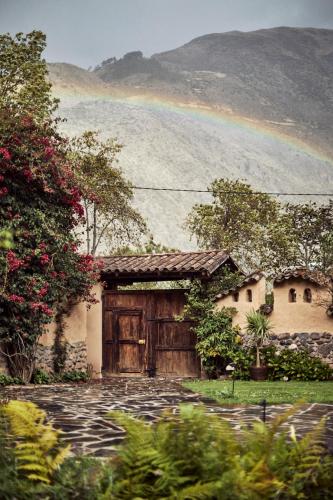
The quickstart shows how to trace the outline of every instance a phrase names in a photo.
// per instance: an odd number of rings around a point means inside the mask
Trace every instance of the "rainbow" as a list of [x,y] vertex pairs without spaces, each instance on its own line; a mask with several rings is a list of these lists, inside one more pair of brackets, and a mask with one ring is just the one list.
[[[328,154],[317,147],[294,136],[290,133],[295,124],[291,121],[282,122],[278,122],[258,120],[234,113],[231,109],[225,108],[221,106],[212,107],[201,103],[190,101],[182,101],[179,99],[160,94],[153,94],[141,89],[135,94],[132,92],[136,89],[122,89],[105,85],[96,92],[96,89],[82,89],[81,92],[74,88],[70,89],[58,88],[54,87],[54,93],[58,98],[75,97],[84,100],[96,100],[111,101],[117,103],[132,104],[157,111],[165,111],[176,114],[189,116],[194,120],[205,121],[209,123],[221,124],[226,126],[240,128],[258,136],[265,137],[278,141],[287,145],[297,151],[308,155],[318,160],[328,163],[333,166],[333,157]],[[279,129],[288,127],[288,133]]]

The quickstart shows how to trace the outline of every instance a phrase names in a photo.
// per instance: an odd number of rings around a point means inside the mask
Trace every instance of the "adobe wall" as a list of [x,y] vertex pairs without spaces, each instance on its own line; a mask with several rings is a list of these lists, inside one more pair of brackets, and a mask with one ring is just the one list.
[[[278,335],[286,332],[290,333],[303,332],[313,332],[322,333],[329,332],[333,334],[333,319],[327,316],[325,308],[319,304],[323,301],[329,301],[330,298],[328,292],[316,286],[308,281],[294,279],[290,279],[274,286],[274,309],[270,316],[270,319],[274,327],[274,332]],[[303,297],[305,289],[311,289],[312,303],[305,302]],[[289,302],[289,290],[294,289],[296,293],[296,302]]]
[[[270,343],[276,346],[278,350],[287,348],[292,350],[305,349],[313,355],[318,356],[325,362],[333,366],[333,318],[328,317],[322,302],[329,301],[330,297],[328,292],[316,286],[308,281],[296,279],[288,280],[274,286],[274,307],[269,319],[273,327]],[[245,345],[249,342],[246,335],[246,314],[253,309],[258,310],[260,305],[265,303],[265,292],[266,286],[264,277],[257,283],[239,289],[239,301],[235,302],[232,294],[219,299],[216,304],[217,309],[224,307],[237,307],[237,312],[233,319],[233,325],[239,325],[244,335]],[[304,292],[305,288],[310,289],[312,298],[311,303],[304,301]],[[289,302],[289,290],[294,288],[296,302]],[[248,288],[252,290],[253,301],[249,303],[247,293]]]
[[[246,326],[246,315],[251,311],[259,309],[260,306],[265,303],[266,285],[265,279],[261,278],[258,282],[244,286],[238,290],[238,301],[236,302],[232,293],[217,300],[216,305],[216,309],[221,309],[224,307],[232,307],[237,309],[237,312],[233,318],[233,324],[240,326],[241,330],[244,330]],[[252,293],[252,302],[249,301],[248,294],[249,289]]]
[[[69,315],[65,317],[64,338],[67,342],[65,366],[64,371],[92,369],[92,374],[93,378],[101,378],[102,354],[102,304],[101,300],[102,290],[102,286],[99,284],[94,287],[92,291],[99,303],[93,305],[88,309],[86,303],[80,303],[74,306]],[[38,345],[36,359],[36,367],[47,372],[52,372],[54,359],[53,348],[55,336],[56,324],[51,322],[46,333],[41,337]]]

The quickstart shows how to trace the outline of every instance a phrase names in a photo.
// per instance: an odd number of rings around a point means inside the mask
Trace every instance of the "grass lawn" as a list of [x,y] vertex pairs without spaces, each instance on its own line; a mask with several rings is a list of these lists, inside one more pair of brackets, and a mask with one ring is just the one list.
[[306,402],[329,403],[333,403],[333,381],[321,382],[303,382],[291,381],[287,382],[279,381],[269,382],[239,381],[235,381],[235,388],[234,397],[230,396],[232,382],[228,380],[202,380],[184,382],[183,385],[195,392],[203,394],[212,398],[225,405],[232,404],[257,404],[265,398],[268,404],[291,403],[301,400]]

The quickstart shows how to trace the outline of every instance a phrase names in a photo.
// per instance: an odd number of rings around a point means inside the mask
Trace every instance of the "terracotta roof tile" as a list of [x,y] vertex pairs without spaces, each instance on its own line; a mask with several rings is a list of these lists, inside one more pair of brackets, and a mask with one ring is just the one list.
[[102,271],[107,274],[116,274],[125,275],[130,274],[179,273],[204,273],[210,275],[223,264],[229,260],[234,264],[229,255],[224,251],[213,250],[202,252],[182,252],[162,254],[127,255],[120,255],[101,257],[104,264]]
[[292,269],[287,269],[278,275],[274,279],[274,284],[280,283],[287,280],[294,279],[301,279],[309,281],[317,285],[322,286],[327,286],[332,279],[319,271],[312,271],[305,268],[294,268]]
[[227,290],[225,290],[216,295],[215,299],[217,300],[218,299],[228,295],[240,289],[244,286],[246,286],[253,283],[259,282],[261,278],[265,276],[263,272],[259,271],[255,271],[250,274],[244,277],[242,281],[237,285]]

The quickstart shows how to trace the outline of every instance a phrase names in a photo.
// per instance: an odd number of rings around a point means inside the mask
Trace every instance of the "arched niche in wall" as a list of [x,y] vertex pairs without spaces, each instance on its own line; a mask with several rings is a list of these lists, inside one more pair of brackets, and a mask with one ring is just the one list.
[[312,301],[312,292],[310,288],[305,288],[304,290],[303,297],[303,301],[307,303],[311,303]]
[[297,294],[295,289],[294,288],[290,288],[288,296],[290,304],[291,303],[295,303],[297,299]]

